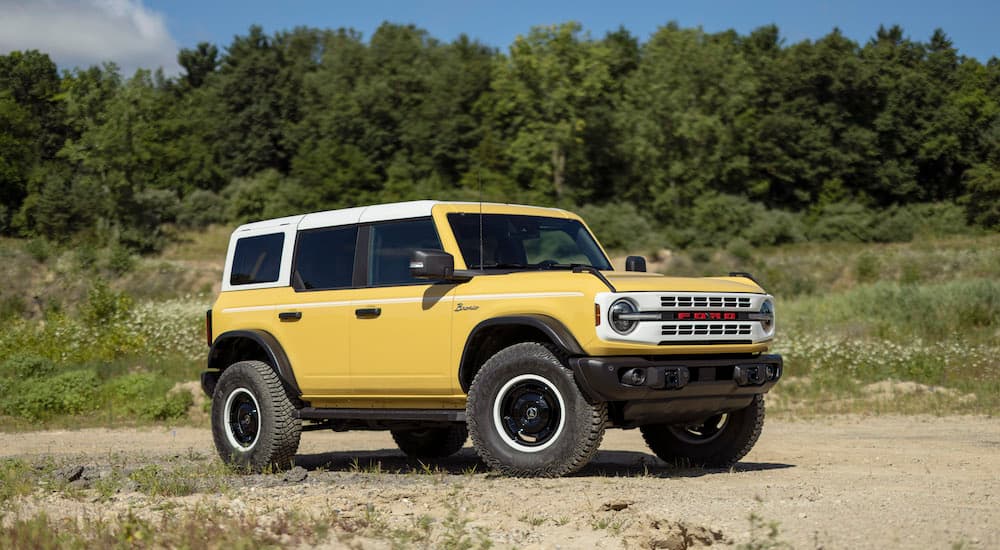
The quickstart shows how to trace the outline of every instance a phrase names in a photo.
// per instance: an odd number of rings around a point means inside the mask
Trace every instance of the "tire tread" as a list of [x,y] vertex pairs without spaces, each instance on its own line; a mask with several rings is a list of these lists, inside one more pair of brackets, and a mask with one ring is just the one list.
[[[589,404],[581,395],[577,401],[581,405],[576,413],[583,432],[568,455],[535,467],[516,467],[505,462],[492,451],[483,434],[483,429],[492,430],[491,422],[487,421],[487,427],[480,426],[476,413],[480,406],[480,394],[476,389],[491,372],[511,362],[532,359],[550,363],[556,362],[565,378],[573,388],[577,388],[572,371],[566,367],[565,356],[560,349],[552,345],[533,342],[524,342],[504,348],[488,360],[477,373],[470,387],[467,403],[467,416],[468,430],[477,453],[489,467],[506,475],[518,477],[557,477],[577,472],[591,461],[600,447],[608,420],[606,403]],[[492,403],[486,401],[487,410],[492,410]]]

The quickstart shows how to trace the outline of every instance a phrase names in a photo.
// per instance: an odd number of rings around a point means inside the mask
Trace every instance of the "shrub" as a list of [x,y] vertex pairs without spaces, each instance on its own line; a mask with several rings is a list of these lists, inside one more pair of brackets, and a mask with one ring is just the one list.
[[630,203],[611,203],[603,205],[587,205],[579,209],[580,214],[605,248],[614,250],[633,251],[657,246],[659,240],[653,221],[641,213],[635,205]]
[[859,282],[871,282],[879,279],[879,262],[876,256],[868,252],[864,252],[857,257],[855,267],[855,273],[856,277]]
[[683,246],[697,246],[719,248],[736,236],[739,236],[750,220],[765,211],[763,206],[739,196],[719,194],[705,194],[696,199],[686,216],[682,214],[677,217],[681,224],[677,229],[684,240]]
[[49,241],[42,237],[36,237],[28,240],[24,243],[24,248],[27,253],[39,263],[44,263],[50,258],[53,252],[53,248]]
[[158,397],[163,395],[170,387],[169,381],[152,373],[130,373],[112,379],[105,383],[101,390],[103,401],[116,413],[127,415],[140,415],[150,403]]
[[285,177],[275,170],[266,170],[251,177],[234,179],[222,192],[227,207],[226,218],[239,222],[272,218],[296,214],[308,209],[315,202],[308,191],[295,179]]
[[103,280],[98,279],[92,285],[88,293],[87,300],[81,309],[82,319],[92,326],[106,323],[111,320],[122,316],[130,310],[133,304],[132,298],[123,293],[114,292]]
[[956,235],[969,233],[971,229],[966,222],[965,213],[960,205],[947,202],[939,202],[937,203],[922,203],[905,205],[899,209],[900,214],[904,212],[916,221],[915,230],[916,234],[926,237]]
[[45,377],[52,375],[56,372],[55,364],[50,360],[36,355],[28,354],[18,354],[10,357],[0,364],[0,378],[8,378],[16,380],[20,380]]
[[792,319],[801,328],[820,331],[842,326],[851,334],[887,338],[943,340],[989,338],[1000,324],[1000,282],[986,279],[973,279],[940,284],[908,285],[886,282],[857,287],[845,293],[800,302],[793,311],[785,309],[785,319]]
[[77,246],[73,255],[74,265],[79,271],[88,272],[92,270],[96,266],[98,257],[97,250],[91,243],[82,243]]
[[839,202],[825,206],[814,214],[814,222],[807,230],[807,235],[810,240],[827,241],[862,242],[869,242],[873,240],[873,226],[877,219],[877,214],[858,203]]
[[0,320],[4,320],[16,318],[23,316],[26,310],[26,305],[22,296],[18,295],[0,297]]
[[913,211],[906,209],[893,207],[881,213],[875,222],[872,229],[872,240],[878,242],[908,242],[913,239],[921,220],[915,216]]
[[744,229],[742,234],[745,239],[757,246],[769,246],[800,242],[805,240],[803,224],[800,216],[786,211],[770,209],[763,213],[755,216]]
[[226,201],[216,193],[206,190],[198,189],[188,194],[181,202],[177,216],[177,222],[180,226],[202,228],[212,224],[225,221]]
[[118,245],[114,245],[110,249],[107,261],[107,268],[114,274],[119,276],[129,272],[135,267],[136,261],[135,257],[130,249],[124,246]]
[[183,390],[174,393],[161,396],[149,402],[142,412],[144,418],[155,420],[169,420],[183,418],[193,403],[193,396],[189,391]]
[[24,380],[14,385],[0,403],[0,409],[6,414],[33,420],[43,420],[57,415],[76,414],[95,409],[98,404],[97,398],[99,383],[98,377],[92,369],[65,372],[54,376]]
[[726,250],[735,258],[743,262],[747,262],[752,258],[753,252],[751,244],[741,237],[736,237],[727,244]]
[[130,373],[110,380],[101,389],[103,400],[114,414],[137,417],[149,420],[168,420],[184,417],[193,402],[193,396],[187,391],[169,392],[172,385],[171,381],[160,375],[149,373]]
[[[967,218],[969,222],[989,229],[1000,230],[1000,170],[996,165],[989,163],[980,163],[974,165],[963,174],[963,179],[968,193],[960,199],[965,206]],[[996,139],[997,124],[991,130],[991,139]]]

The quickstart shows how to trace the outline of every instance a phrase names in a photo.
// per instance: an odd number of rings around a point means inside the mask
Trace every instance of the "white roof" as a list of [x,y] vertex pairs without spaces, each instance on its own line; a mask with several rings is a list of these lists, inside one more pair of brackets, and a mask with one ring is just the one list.
[[284,226],[292,226],[300,230],[389,220],[425,217],[430,216],[434,206],[438,204],[453,204],[476,205],[481,203],[456,201],[450,202],[431,200],[409,201],[365,206],[318,212],[254,222],[242,225],[236,229],[234,233]]

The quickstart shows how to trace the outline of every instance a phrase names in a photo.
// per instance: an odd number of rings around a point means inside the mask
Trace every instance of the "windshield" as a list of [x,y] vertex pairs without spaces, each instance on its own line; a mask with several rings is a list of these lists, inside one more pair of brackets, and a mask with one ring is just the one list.
[[[577,220],[521,215],[463,213],[448,214],[448,219],[468,269],[510,268],[567,269],[578,265],[594,267],[601,270],[612,270],[608,260],[584,225]],[[480,218],[481,222],[482,243],[480,243]]]

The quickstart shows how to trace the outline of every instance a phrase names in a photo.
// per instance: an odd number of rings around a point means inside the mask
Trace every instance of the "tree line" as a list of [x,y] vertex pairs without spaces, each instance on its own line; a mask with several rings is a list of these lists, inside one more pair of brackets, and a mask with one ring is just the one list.
[[911,40],[900,27],[881,28],[863,45],[835,30],[817,40],[786,44],[775,25],[744,33],[712,33],[668,23],[643,42],[623,28],[595,39],[575,23],[536,27],[502,51],[463,36],[446,43],[413,26],[384,23],[366,40],[355,30],[302,28],[268,34],[255,25],[223,49],[207,42],[178,52],[179,76],[141,70],[126,78],[113,63],[60,72],[46,53],[31,50],[0,56],[0,234],[57,240],[87,239],[148,252],[162,246],[170,228],[236,222],[308,211],[416,198],[479,199],[580,208],[610,235],[611,245],[628,245],[638,230],[676,246],[723,245],[734,236],[759,245],[806,239],[890,240],[910,236],[923,222],[1000,229],[1000,59],[984,62],[961,55],[940,29],[925,42]]

